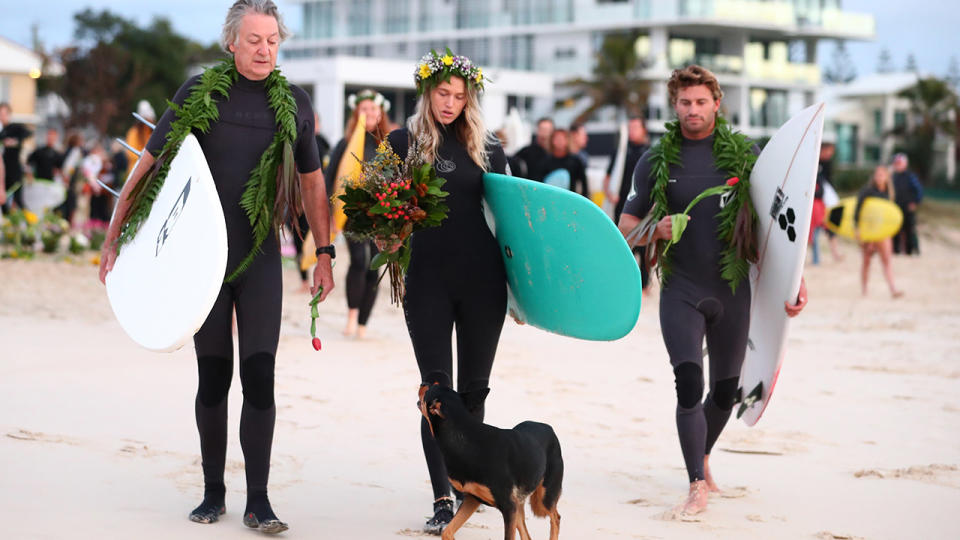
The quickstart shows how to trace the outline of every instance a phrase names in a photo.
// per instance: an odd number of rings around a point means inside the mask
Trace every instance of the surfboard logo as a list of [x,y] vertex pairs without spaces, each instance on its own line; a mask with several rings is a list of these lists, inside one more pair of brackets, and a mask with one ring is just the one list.
[[171,232],[179,217],[182,213],[189,195],[192,181],[192,177],[189,177],[181,193],[175,202],[158,235],[156,247],[155,256],[159,256],[159,253],[164,246]]
[[790,242],[795,242],[797,236],[793,225],[797,216],[792,208],[787,208],[786,212],[778,216],[778,223],[782,231],[785,231]]

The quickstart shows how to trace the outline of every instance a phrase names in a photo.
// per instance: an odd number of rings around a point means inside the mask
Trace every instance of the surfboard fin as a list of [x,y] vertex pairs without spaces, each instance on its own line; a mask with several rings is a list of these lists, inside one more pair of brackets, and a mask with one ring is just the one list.
[[120,138],[115,138],[116,141],[129,151],[140,157],[144,151],[136,149],[130,145],[124,140]]
[[142,116],[135,112],[132,113],[132,114],[136,120],[137,120],[152,129],[152,130],[155,129],[155,124],[152,123],[148,121]]
[[[738,419],[751,407],[762,398],[763,384],[761,380],[751,392],[742,400],[736,416]],[[742,392],[742,386],[737,392]]]

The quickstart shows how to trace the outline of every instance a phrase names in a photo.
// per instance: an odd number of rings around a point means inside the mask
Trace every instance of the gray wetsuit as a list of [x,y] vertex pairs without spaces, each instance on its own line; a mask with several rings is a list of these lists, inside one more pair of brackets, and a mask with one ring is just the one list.
[[[724,245],[717,237],[720,196],[712,196],[701,201],[690,212],[691,219],[680,241],[671,247],[672,271],[663,288],[660,301],[661,330],[675,376],[677,398],[676,419],[681,446],[690,482],[704,479],[703,459],[711,450],[730,415],[735,399],[738,380],[747,345],[750,305],[750,287],[748,279],[738,286],[735,295],[720,274],[720,255]],[[672,166],[666,191],[670,214],[681,212],[703,190],[725,183],[729,175],[715,167],[712,153],[713,135],[703,140],[681,140],[681,166]],[[641,218],[652,208],[651,194],[655,181],[651,174],[650,153],[646,152],[638,162],[633,175],[635,195],[626,202],[623,212]],[[710,391],[704,400],[702,345],[705,337],[709,354],[709,372]]]

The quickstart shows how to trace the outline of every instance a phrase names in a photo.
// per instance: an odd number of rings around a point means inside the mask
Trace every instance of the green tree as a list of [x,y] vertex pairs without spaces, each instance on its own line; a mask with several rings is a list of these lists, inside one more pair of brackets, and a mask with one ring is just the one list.
[[637,55],[634,47],[639,34],[607,34],[597,55],[592,79],[577,78],[561,83],[561,86],[573,89],[573,96],[557,104],[560,106],[568,106],[584,98],[589,98],[590,102],[586,109],[577,116],[576,121],[585,122],[604,106],[612,106],[631,115],[641,114],[645,111],[650,85],[639,76],[646,64]]
[[907,57],[905,67],[905,71],[914,73],[918,72],[918,67],[916,59],[914,53],[909,53]]
[[911,126],[903,129],[906,140],[904,148],[909,157],[911,166],[923,182],[930,182],[934,153],[934,143],[938,135],[956,135],[957,127],[954,115],[958,106],[958,97],[946,81],[932,77],[918,80],[916,85],[901,92],[900,96],[909,99],[912,119]]
[[844,41],[838,41],[832,56],[832,64],[824,70],[823,77],[826,82],[833,83],[847,83],[856,78],[856,70],[852,60],[847,49]]
[[893,63],[892,57],[888,49],[885,46],[881,51],[879,56],[877,70],[878,73],[889,73],[895,70]]
[[122,134],[131,123],[130,113],[141,99],[147,99],[158,113],[164,110],[166,100],[171,98],[186,78],[189,66],[194,63],[212,60],[222,55],[215,44],[204,46],[176,33],[167,18],[156,17],[148,27],[141,28],[131,21],[105,10],[96,12],[88,8],[74,15],[76,44],[59,52],[65,74],[50,85],[65,99],[72,111],[70,125],[91,125],[104,134]]

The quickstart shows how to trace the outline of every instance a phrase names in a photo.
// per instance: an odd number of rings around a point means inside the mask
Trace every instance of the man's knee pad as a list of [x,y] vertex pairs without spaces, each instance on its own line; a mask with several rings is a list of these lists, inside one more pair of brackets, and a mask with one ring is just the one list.
[[674,368],[675,380],[678,403],[680,407],[688,409],[695,407],[702,399],[704,385],[702,368],[694,362],[685,362],[678,365]]
[[244,397],[255,409],[266,410],[274,405],[274,375],[275,359],[271,353],[261,352],[252,355],[240,363],[240,376]]
[[733,378],[723,379],[717,383],[711,393],[711,399],[717,407],[724,411],[728,411],[732,409],[735,402],[739,378]]
[[202,405],[206,407],[213,407],[220,404],[227,396],[232,381],[232,359],[212,356],[198,357],[198,388],[197,397]]

